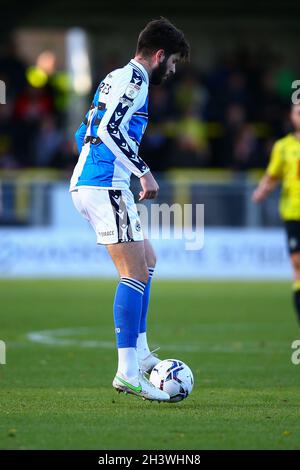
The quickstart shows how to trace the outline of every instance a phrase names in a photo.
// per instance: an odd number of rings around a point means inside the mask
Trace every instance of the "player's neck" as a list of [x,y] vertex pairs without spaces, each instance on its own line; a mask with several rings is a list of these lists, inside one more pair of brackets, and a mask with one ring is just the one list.
[[150,77],[151,75],[152,70],[150,65],[148,61],[144,58],[138,55],[134,57],[134,60],[141,64],[145,69]]
[[300,131],[294,131],[293,136],[294,134],[294,137],[298,140],[300,140]]

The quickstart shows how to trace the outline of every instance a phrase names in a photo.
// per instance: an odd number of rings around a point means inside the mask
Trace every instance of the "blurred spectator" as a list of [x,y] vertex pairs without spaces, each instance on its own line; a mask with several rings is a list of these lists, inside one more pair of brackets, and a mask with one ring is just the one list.
[[162,171],[168,168],[168,156],[170,153],[170,139],[164,130],[165,125],[173,114],[173,111],[170,94],[166,86],[154,87],[150,90],[149,107],[149,118],[147,130],[142,141],[140,152],[148,163],[153,171]]
[[171,166],[191,167],[196,166],[207,166],[209,157],[208,143],[206,125],[202,122],[197,114],[192,107],[187,109],[184,115],[174,123],[174,130],[175,134],[174,139],[174,145],[172,155],[172,159],[170,160]]
[[17,160],[20,166],[35,166],[36,162],[34,145],[36,137],[39,132],[41,120],[47,115],[53,111],[53,104],[50,97],[43,88],[35,88],[28,86],[24,92],[16,99],[14,113],[14,148]]
[[[179,67],[174,80],[161,87],[151,87],[149,102],[149,123],[140,150],[141,155],[155,171],[163,171],[173,166],[201,167],[206,166],[230,168],[235,171],[243,171],[254,167],[265,166],[272,142],[290,130],[288,118],[292,80],[296,79],[295,73],[286,62],[286,58],[274,53],[269,47],[262,45],[256,51],[242,45],[235,50],[219,54],[212,67],[201,71],[192,66]],[[54,167],[71,170],[78,156],[73,151],[73,136],[66,136],[66,113],[70,96],[69,79],[65,70],[57,70],[57,58],[51,50],[41,51],[34,64],[26,64],[18,55],[14,42],[10,41],[0,50],[0,78],[7,83],[7,105],[0,105],[0,168],[27,167]],[[113,53],[103,60],[100,56],[94,57],[98,67],[94,67],[94,91],[107,72],[123,65],[119,53]]]
[[15,167],[16,163],[13,153],[12,148],[13,137],[12,132],[13,127],[12,122],[11,111],[11,107],[8,105],[0,105],[0,168]]
[[54,166],[55,160],[59,151],[63,138],[62,131],[56,127],[54,117],[49,114],[44,116],[40,124],[40,128],[36,137],[35,144],[35,155],[36,159],[35,162],[36,166],[47,167]]
[[200,116],[203,115],[206,106],[208,101],[208,91],[199,78],[197,78],[196,74],[189,71],[185,74],[179,83],[178,83],[174,93],[174,99],[177,111],[179,115],[186,112],[187,110],[191,110]]
[[19,167],[15,158],[9,143],[9,141],[1,140],[0,141],[0,168],[3,169],[11,169]]
[[53,110],[53,104],[50,98],[43,88],[35,88],[28,86],[24,92],[17,98],[15,106],[15,115],[16,119],[18,119],[29,122],[38,122],[40,118],[46,115]]
[[241,171],[242,170],[247,170],[256,166],[257,162],[257,157],[258,143],[254,131],[253,126],[247,123],[244,123],[234,137],[232,144],[232,164],[231,166],[233,170]]

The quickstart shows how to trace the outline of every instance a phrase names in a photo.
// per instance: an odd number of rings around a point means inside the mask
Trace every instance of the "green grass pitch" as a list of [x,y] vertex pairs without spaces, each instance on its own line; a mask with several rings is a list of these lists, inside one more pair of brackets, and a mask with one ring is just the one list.
[[289,283],[277,282],[206,282],[154,281],[151,303],[149,340],[152,346],[161,346],[160,358],[175,357],[184,361],[192,368],[195,378],[195,387],[191,396],[185,401],[175,404],[145,402],[132,396],[118,395],[111,386],[116,367],[116,352],[113,348],[114,332],[111,306],[116,281],[82,280],[0,280],[1,313],[0,318],[0,338],[7,343],[7,365],[0,365],[0,449],[271,449],[300,449],[300,367],[291,363],[291,344],[294,339],[300,339],[300,333],[292,308]]

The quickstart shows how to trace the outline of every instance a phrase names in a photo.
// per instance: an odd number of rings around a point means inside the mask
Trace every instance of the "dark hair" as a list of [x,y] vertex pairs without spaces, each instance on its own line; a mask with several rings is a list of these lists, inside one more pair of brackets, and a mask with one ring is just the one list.
[[161,17],[161,18],[150,21],[139,35],[138,40],[136,53],[140,54],[144,57],[148,57],[160,49],[164,49],[166,56],[168,57],[172,54],[180,53],[180,61],[189,61],[190,47],[182,31],[176,28],[168,19]]

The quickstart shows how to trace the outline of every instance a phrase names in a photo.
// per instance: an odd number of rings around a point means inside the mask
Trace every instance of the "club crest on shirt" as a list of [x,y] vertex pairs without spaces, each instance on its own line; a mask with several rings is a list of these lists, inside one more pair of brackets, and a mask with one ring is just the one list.
[[139,92],[141,88],[139,85],[133,83],[129,83],[125,91],[125,96],[132,100],[135,99]]

